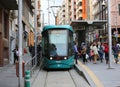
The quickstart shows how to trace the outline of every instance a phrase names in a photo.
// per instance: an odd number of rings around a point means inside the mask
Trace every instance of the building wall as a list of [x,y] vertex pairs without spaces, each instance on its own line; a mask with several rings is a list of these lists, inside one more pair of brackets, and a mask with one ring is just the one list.
[[59,24],[70,24],[72,20],[76,20],[76,0],[64,0],[61,8],[59,9],[58,14],[58,18]]
[[[120,0],[111,0],[110,10],[111,12],[110,11],[111,21],[112,34],[114,37],[114,31],[115,33],[117,29],[119,35],[120,31],[120,21],[119,23],[120,18],[119,13],[119,9],[118,5],[120,4]],[[108,19],[107,16],[107,12],[108,14],[107,9],[107,3],[108,5],[107,0],[105,0],[105,6],[102,6],[103,0],[93,0],[93,11],[94,19],[97,20],[95,19],[100,20],[107,20]],[[104,38],[101,39],[105,39],[102,41],[106,41],[107,39],[108,32],[108,28],[106,24],[103,29],[104,30],[99,30],[99,37],[100,35]]]
[[120,28],[120,24],[119,19],[120,21],[119,9],[118,5],[120,4],[120,0],[111,0],[111,19],[112,21],[111,22],[112,26],[111,24],[112,28],[117,28],[115,27]]
[[2,44],[3,46],[2,35],[2,9],[0,7],[0,41],[1,39],[0,48],[1,48],[0,51],[0,66],[3,66],[4,62],[3,64],[3,55],[2,57],[3,50],[2,52],[3,49]]
[[5,8],[0,8],[0,42],[1,40],[0,46],[1,50],[0,48],[0,66],[4,66],[4,65],[8,64],[9,58],[9,44],[8,46],[9,42],[8,44],[9,36],[9,20],[8,22],[9,16],[9,11],[4,9]]
[[94,0],[86,0],[87,3],[86,4],[87,9],[86,7],[87,11],[86,9],[87,13],[87,20],[93,20],[93,15],[92,10],[93,12],[92,8],[93,10],[92,1]]
[[82,0],[82,19],[85,20],[86,20],[87,16],[87,11],[86,13],[87,10],[87,6],[86,8],[87,4],[86,6],[86,0]]
[[82,0],[77,0],[76,3],[76,9],[77,7],[76,12],[76,20],[82,20]]
[[61,24],[66,24],[65,19],[66,16],[65,11],[66,11],[65,6],[65,0],[62,4],[62,6],[58,11],[57,18],[58,16],[58,24],[63,25]]
[[[11,3],[9,4],[10,3],[5,0],[1,0],[4,1],[4,4],[1,4],[0,2],[0,67],[5,65],[9,63],[9,60],[12,64],[13,62],[13,55],[11,55],[12,53],[12,51],[17,43],[18,46],[18,36],[19,38],[18,31],[18,18],[16,22],[17,23],[14,23],[16,19],[15,20],[11,15],[10,17],[11,13],[10,15],[10,10],[18,10],[17,5],[18,7],[17,3],[12,3],[12,7],[9,6],[11,5]],[[33,22],[29,19],[32,17],[33,17],[33,15],[32,11],[33,7],[31,5],[31,0],[23,0],[23,22],[22,20],[23,26],[23,47],[26,47],[26,49],[28,45],[25,43],[29,43],[26,41],[28,41],[28,37],[25,39],[24,37],[26,32],[27,33],[26,35],[30,32],[32,31],[32,36],[31,34],[32,40],[32,45],[34,45],[34,36],[33,27],[35,27],[31,25],[34,24],[30,22]],[[13,33],[16,33],[15,37],[14,35],[12,36]],[[10,8],[8,8],[6,7],[10,7]],[[17,18],[19,16],[15,17]],[[13,0],[15,1],[17,0]]]

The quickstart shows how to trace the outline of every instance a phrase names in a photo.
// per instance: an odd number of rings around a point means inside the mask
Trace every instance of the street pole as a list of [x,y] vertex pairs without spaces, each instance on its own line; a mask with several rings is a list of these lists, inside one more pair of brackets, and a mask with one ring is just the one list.
[[112,46],[112,42],[111,29],[111,15],[110,17],[111,10],[110,6],[111,4],[111,0],[108,0],[107,4],[108,2],[108,33],[109,45],[109,61],[108,68],[110,69],[112,65],[111,66],[112,57],[111,59],[112,55],[112,48],[111,50]]
[[74,19],[74,0],[72,0],[72,22]]
[[50,15],[49,12],[50,14],[49,7],[49,0],[48,1],[48,26],[50,23]]
[[44,26],[44,13],[42,11],[41,15],[42,13],[41,18],[41,32]]
[[35,36],[34,39],[35,37],[35,63],[37,66],[37,0],[35,0],[34,5],[35,6],[34,13],[34,26],[35,34],[34,32]]
[[115,34],[116,40],[117,43],[118,41],[118,35],[117,24],[117,5],[116,0],[115,0],[116,12],[116,31],[115,29],[116,33],[116,36]]
[[19,31],[18,29],[19,35],[19,46],[18,50],[19,54],[19,80],[18,85],[19,87],[23,87],[22,84],[22,35],[23,31],[22,22],[22,0],[19,0],[18,3],[18,25]]
[[[105,5],[105,0],[103,0],[102,3],[102,20],[106,19],[104,18],[106,17],[103,18],[103,14],[105,17],[104,13],[104,8],[106,4]],[[103,30],[99,31],[102,33],[103,33]],[[101,37],[100,40],[102,42],[103,42]],[[105,25],[104,24],[104,26],[105,26]]]
[[[55,25],[57,25],[57,10],[55,10],[55,8],[60,8],[62,6],[51,6],[53,14],[55,18]],[[53,9],[54,8],[54,11]]]

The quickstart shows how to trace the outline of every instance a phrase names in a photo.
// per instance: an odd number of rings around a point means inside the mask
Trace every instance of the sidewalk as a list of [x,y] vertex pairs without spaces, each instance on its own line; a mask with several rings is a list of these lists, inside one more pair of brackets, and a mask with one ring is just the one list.
[[[16,77],[16,67],[15,69],[16,66],[12,64],[9,64],[3,67],[0,67],[0,87],[18,87],[18,77]],[[25,62],[32,57],[28,54],[25,54],[23,57],[23,59]]]
[[82,64],[82,59],[81,62],[79,62],[80,67],[83,69],[83,72],[87,73],[93,81],[97,86],[98,87],[103,87],[101,86],[106,87],[120,87],[120,63],[117,64],[116,65],[112,59],[111,67],[109,67],[113,69],[109,69],[108,64],[105,64],[105,60],[102,64],[99,60],[97,64],[93,64],[93,62],[89,62],[86,64]]

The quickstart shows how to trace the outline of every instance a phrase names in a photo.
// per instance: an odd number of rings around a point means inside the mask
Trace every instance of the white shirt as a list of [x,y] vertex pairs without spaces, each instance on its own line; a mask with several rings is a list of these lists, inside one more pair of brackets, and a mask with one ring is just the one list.
[[94,52],[94,54],[98,54],[98,50],[96,46],[93,46],[92,49]]

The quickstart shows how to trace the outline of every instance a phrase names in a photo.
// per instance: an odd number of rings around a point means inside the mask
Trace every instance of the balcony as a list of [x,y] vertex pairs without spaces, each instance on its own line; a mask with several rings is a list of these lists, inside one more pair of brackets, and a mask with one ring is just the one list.
[[82,18],[82,14],[80,14],[76,16],[76,18],[77,20],[81,18]]
[[77,1],[76,0],[76,5],[77,5],[83,1],[81,0]]
[[0,4],[6,9],[11,10],[17,10],[18,9],[18,5],[17,0],[0,0]]
[[98,4],[98,1],[94,0],[92,4],[94,6]]

